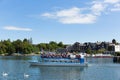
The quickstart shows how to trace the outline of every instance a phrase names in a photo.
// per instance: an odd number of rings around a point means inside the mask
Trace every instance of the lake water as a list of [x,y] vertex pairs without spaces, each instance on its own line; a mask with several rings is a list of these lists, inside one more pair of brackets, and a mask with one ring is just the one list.
[[[89,61],[89,66],[84,68],[76,67],[44,67],[34,66],[30,66],[29,61],[37,60],[38,58],[38,56],[21,57],[5,56],[1,56],[0,59],[0,80],[120,80],[120,64],[116,64],[112,62],[112,58],[87,58],[88,63]],[[7,73],[8,75],[6,76],[2,76],[3,72]],[[30,77],[25,77],[24,74],[28,74],[29,76]]]

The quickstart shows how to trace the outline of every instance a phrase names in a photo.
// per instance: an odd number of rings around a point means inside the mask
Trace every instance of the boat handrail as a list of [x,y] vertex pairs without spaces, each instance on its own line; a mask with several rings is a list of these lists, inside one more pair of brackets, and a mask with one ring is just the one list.
[[55,58],[53,59],[59,58],[57,59],[62,58],[68,58],[68,59],[72,58],[75,59],[73,58],[80,59],[81,57],[81,55],[77,54],[79,55],[73,55],[61,54],[62,55],[58,54],[54,55],[56,54],[41,54],[40,57],[43,58]]

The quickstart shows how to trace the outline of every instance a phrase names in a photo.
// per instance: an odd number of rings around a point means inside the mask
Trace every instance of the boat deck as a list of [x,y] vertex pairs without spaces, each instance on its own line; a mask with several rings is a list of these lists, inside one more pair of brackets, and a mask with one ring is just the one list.
[[31,62],[29,63],[33,66],[49,66],[62,67],[62,66],[65,67],[83,67],[88,66],[88,65],[87,61],[86,63],[66,63],[54,62]]

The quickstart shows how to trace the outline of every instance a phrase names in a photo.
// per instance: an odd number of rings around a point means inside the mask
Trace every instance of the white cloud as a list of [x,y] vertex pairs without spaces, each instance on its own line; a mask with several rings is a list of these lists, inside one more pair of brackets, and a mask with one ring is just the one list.
[[45,13],[41,15],[47,17],[52,17],[53,15],[49,13]]
[[88,5],[87,3],[88,7],[82,7],[84,8],[77,7],[73,7],[69,9],[65,9],[56,11],[54,12],[43,13],[41,16],[46,17],[57,20],[58,21],[64,24],[86,24],[95,23],[98,17],[102,16],[102,14],[108,15],[107,14],[112,12],[115,11],[120,11],[120,0],[94,0]]
[[78,16],[78,15],[80,12],[80,8],[74,7],[70,9],[68,9],[62,10],[57,12],[56,15],[56,16],[61,17],[65,17]]
[[106,7],[107,6],[100,2],[97,3],[94,3],[91,8],[92,12],[93,12],[93,14],[97,15],[101,15],[101,14],[105,9]]
[[83,9],[75,7],[73,7],[73,8],[61,10],[53,13],[46,13],[42,14],[42,16],[51,18],[55,18],[56,19],[60,22],[64,24],[83,24],[94,23],[96,19],[96,16],[92,14],[82,14],[82,11]]
[[120,9],[120,3],[116,4],[115,3],[114,7],[119,7]]
[[24,28],[12,26],[5,26],[4,28],[5,30],[9,30],[22,31],[32,31],[32,29],[28,28]]
[[[107,13],[110,13],[111,11],[120,11],[120,0],[96,0],[92,2],[93,3],[93,6],[92,6],[93,8],[91,9],[94,10],[94,12],[98,12],[98,14],[101,14],[103,12],[105,13],[107,12]],[[93,7],[93,6],[95,6]],[[95,8],[94,8],[95,7]]]
[[59,19],[59,22],[61,22],[65,24],[87,24],[94,23],[96,20],[96,16],[95,16],[91,14],[81,14],[77,16],[65,17]]
[[111,11],[120,11],[120,8],[112,8]]
[[114,4],[120,2],[120,0],[104,0],[105,3],[109,3]]
[[113,8],[112,7],[111,11],[120,11],[120,3],[116,4],[115,4]]

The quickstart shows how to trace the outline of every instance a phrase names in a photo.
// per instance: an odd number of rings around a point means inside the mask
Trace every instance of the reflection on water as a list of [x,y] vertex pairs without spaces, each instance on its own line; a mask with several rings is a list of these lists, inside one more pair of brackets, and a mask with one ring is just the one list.
[[81,80],[81,76],[82,72],[84,69],[85,68],[75,67],[42,67],[40,68],[41,74],[41,79],[44,80]]
[[[0,80],[24,80],[24,73],[27,73],[28,69],[27,64],[29,66],[27,62],[26,64],[26,60],[28,60],[28,58],[20,57],[5,56],[1,56],[0,59],[0,65],[1,63],[0,70]],[[3,76],[3,72],[7,73],[8,75],[7,76]]]
[[[37,56],[23,57],[4,56],[0,56],[0,80],[120,80],[120,64],[115,64],[112,62],[112,58],[87,58],[87,62],[88,61],[90,66],[84,68],[84,67],[53,67],[44,67],[34,66],[30,66],[29,61],[31,61],[40,57]],[[4,72],[8,73],[8,76],[3,76],[2,73]],[[24,73],[30,75],[29,77],[24,77]]]

